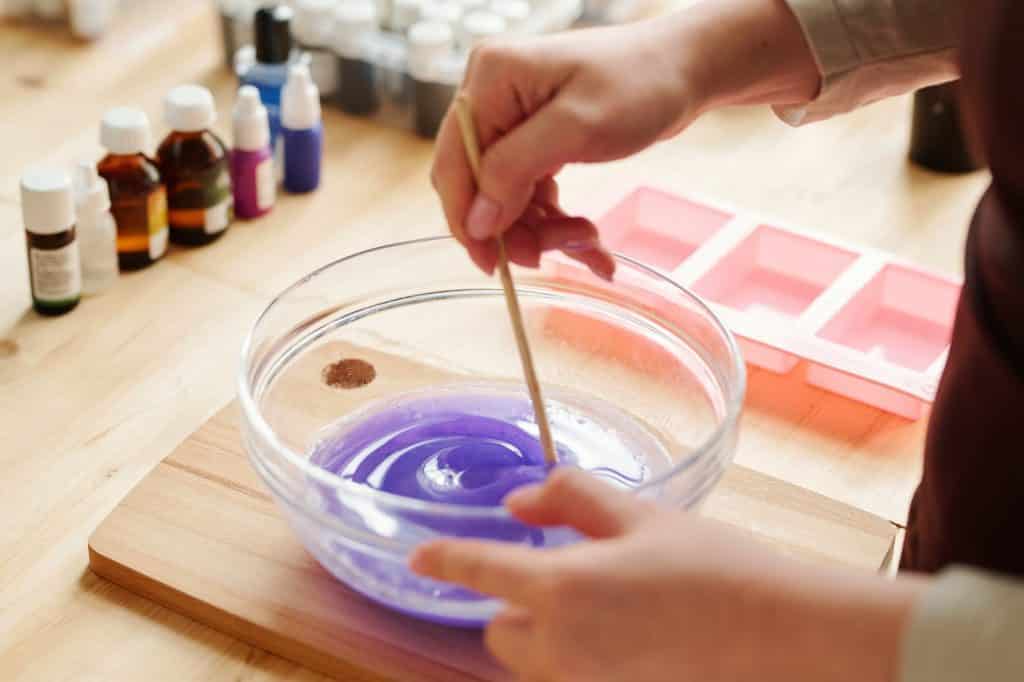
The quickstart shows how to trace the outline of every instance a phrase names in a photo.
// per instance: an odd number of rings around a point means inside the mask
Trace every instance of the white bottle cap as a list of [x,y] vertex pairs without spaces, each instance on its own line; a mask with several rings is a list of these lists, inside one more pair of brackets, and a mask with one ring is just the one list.
[[376,3],[372,0],[345,0],[335,9],[334,40],[335,50],[342,56],[354,59],[360,57],[359,41],[378,30],[378,11]]
[[451,26],[445,22],[431,21],[422,21],[413,25],[408,32],[408,66],[410,75],[416,80],[425,81],[432,81],[437,79],[437,66],[442,59],[453,52],[454,36]]
[[251,85],[245,85],[239,88],[233,112],[233,138],[235,148],[244,151],[258,151],[269,147],[270,134],[268,113],[261,101],[257,88]]
[[321,122],[321,110],[319,92],[311,77],[308,65],[300,63],[290,66],[288,78],[282,92],[281,115],[281,126],[290,130],[304,130],[316,127]]
[[66,171],[56,168],[35,168],[28,171],[22,176],[20,185],[22,210],[25,229],[31,233],[47,235],[59,234],[75,224],[75,214],[71,180]]
[[294,39],[305,46],[314,47],[325,47],[331,45],[335,9],[338,4],[337,0],[298,0],[293,4],[294,14],[291,24],[291,29]]
[[414,24],[419,20],[422,8],[424,3],[423,0],[393,0],[391,17],[389,24],[392,30],[399,33],[404,33]]
[[486,9],[489,3],[488,0],[457,0],[462,7],[464,12],[467,13],[477,10]]
[[100,138],[101,145],[112,154],[125,155],[144,153],[151,143],[149,120],[143,111],[127,107],[118,107],[107,111],[102,120]]
[[98,176],[95,164],[84,159],[75,166],[74,183],[76,212],[79,217],[87,216],[92,217],[101,215],[110,209],[109,189],[106,180]]
[[466,47],[471,48],[483,41],[506,32],[507,26],[505,19],[498,15],[487,11],[474,11],[465,16],[462,23],[464,42]]
[[168,92],[164,99],[164,121],[173,130],[179,132],[198,132],[210,128],[216,120],[216,112],[212,95],[209,90],[204,87],[196,85],[183,85],[174,88]]
[[491,4],[491,11],[505,19],[509,30],[514,31],[520,29],[526,22],[529,18],[531,13],[531,5],[525,0],[495,0]]
[[459,22],[463,14],[463,7],[457,2],[450,1],[428,2],[423,7],[421,11],[421,19],[431,21],[440,21],[445,22],[455,27]]
[[71,28],[74,35],[82,39],[91,40],[99,39],[108,28],[113,18],[115,0],[70,0],[69,7]]

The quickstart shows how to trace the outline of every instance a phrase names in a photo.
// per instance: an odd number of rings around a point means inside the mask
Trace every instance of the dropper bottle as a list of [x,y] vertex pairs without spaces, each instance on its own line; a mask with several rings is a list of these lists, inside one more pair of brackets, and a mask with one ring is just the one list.
[[98,176],[95,166],[86,160],[75,166],[74,183],[77,222],[76,226],[81,264],[82,292],[88,295],[100,294],[112,287],[119,275],[117,248],[117,230],[110,208],[109,190],[106,181]]
[[211,129],[216,119],[216,112],[212,95],[206,88],[196,85],[184,85],[173,88],[164,99],[164,118],[171,131],[160,144],[156,157],[166,189],[169,209],[170,240],[175,243],[189,245],[200,245],[208,243],[220,237],[233,219],[233,203],[230,182],[228,151],[226,146]]
[[49,316],[63,315],[77,306],[81,296],[81,278],[71,181],[66,172],[58,169],[40,168],[25,173],[21,180],[21,201],[26,238],[32,299],[35,310],[42,315]]
[[319,93],[305,64],[292,65],[282,96],[282,128],[284,155],[284,175],[283,182],[286,192],[303,193],[315,190],[319,184],[323,151],[323,131]]
[[149,266],[165,255],[168,239],[168,215],[166,193],[157,164],[144,153],[150,144],[150,126],[146,114],[140,110],[124,107],[108,110],[103,119],[101,129],[101,143],[109,153],[98,164],[97,171],[108,183],[113,215],[117,224],[119,265],[121,270],[132,270]]
[[334,50],[337,56],[340,82],[337,92],[337,101],[343,111],[355,115],[369,115],[376,112],[379,106],[374,81],[375,65],[367,59],[366,40],[378,31],[378,8],[373,0],[346,0],[336,7],[335,16]]
[[236,216],[245,219],[257,218],[269,212],[276,200],[276,180],[271,149],[267,109],[261,103],[258,90],[254,86],[245,85],[239,89],[233,113],[233,131],[234,147],[231,153],[231,172]]
[[334,0],[297,0],[294,5],[294,17],[291,24],[292,32],[297,47],[309,56],[310,72],[323,100],[333,96],[338,84],[338,64],[331,47],[333,37],[334,11],[338,2]]
[[436,21],[421,21],[413,25],[408,31],[408,72],[412,82],[415,131],[422,137],[433,138],[437,133],[444,116],[455,94],[456,84],[445,82],[442,76],[442,64],[453,57],[454,45],[454,33],[449,23]]

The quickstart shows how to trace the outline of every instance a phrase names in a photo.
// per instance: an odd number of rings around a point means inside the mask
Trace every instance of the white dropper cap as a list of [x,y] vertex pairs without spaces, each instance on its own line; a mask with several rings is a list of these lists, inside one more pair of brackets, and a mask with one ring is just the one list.
[[335,9],[334,40],[335,50],[342,56],[354,59],[360,57],[359,41],[366,36],[377,31],[378,27],[378,9],[376,3],[371,0],[345,0]]
[[334,20],[334,11],[338,4],[337,0],[298,0],[293,4],[294,14],[291,24],[292,36],[299,42],[312,47],[325,47],[331,44]]
[[506,32],[507,26],[505,19],[498,15],[487,11],[475,11],[466,15],[462,22],[463,36],[463,42],[467,48],[471,48],[483,41]]
[[399,33],[405,33],[413,24],[419,20],[421,11],[424,3],[423,0],[393,0],[392,9],[389,25],[392,30]]
[[46,235],[59,234],[75,224],[75,214],[71,180],[68,174],[62,169],[41,167],[28,170],[22,177],[20,185],[23,220],[26,230],[32,233]]
[[531,13],[531,5],[525,0],[494,0],[491,5],[491,11],[505,19],[509,30],[514,31],[519,30],[526,22],[529,18]]
[[290,66],[288,78],[282,93],[281,116],[281,126],[290,130],[301,130],[314,128],[321,123],[321,110],[319,92],[311,77],[308,65],[300,63]]
[[75,200],[76,209],[78,217],[88,216],[92,218],[107,212],[110,208],[109,188],[106,180],[98,175],[95,164],[84,159],[75,166],[74,180]]
[[168,92],[164,99],[164,121],[173,130],[179,132],[198,132],[210,128],[216,120],[216,113],[213,97],[209,90],[201,86],[195,85],[183,85],[174,88]]
[[431,21],[440,21],[448,23],[454,27],[458,24],[463,14],[463,8],[458,2],[443,0],[438,2],[427,2],[423,7],[421,11],[421,19]]
[[444,57],[452,53],[454,42],[454,35],[451,27],[448,23],[436,21],[422,21],[413,25],[408,32],[408,66],[410,75],[416,80],[425,81],[432,81],[437,79],[437,66]]
[[260,98],[258,89],[251,85],[245,85],[239,88],[233,112],[233,137],[235,149],[246,151],[257,151],[268,148],[270,138],[268,113]]
[[101,145],[112,154],[125,155],[144,153],[150,145],[150,127],[148,118],[142,110],[126,107],[118,107],[107,111],[102,120],[100,138]]

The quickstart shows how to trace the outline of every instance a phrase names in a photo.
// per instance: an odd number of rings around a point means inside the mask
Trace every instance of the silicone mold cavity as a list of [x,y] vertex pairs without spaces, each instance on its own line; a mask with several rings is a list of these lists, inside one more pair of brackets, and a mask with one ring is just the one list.
[[726,212],[652,189],[641,188],[630,195],[601,220],[609,247],[647,264],[670,271],[680,264],[731,220],[733,216]]
[[722,305],[758,316],[774,316],[793,319],[803,313],[814,301],[858,256],[853,252],[772,227],[760,226],[693,286],[695,293]]
[[925,371],[934,363],[948,346],[960,287],[931,275],[895,265],[890,265],[883,268],[817,335],[822,338],[857,350],[881,361],[918,371]]

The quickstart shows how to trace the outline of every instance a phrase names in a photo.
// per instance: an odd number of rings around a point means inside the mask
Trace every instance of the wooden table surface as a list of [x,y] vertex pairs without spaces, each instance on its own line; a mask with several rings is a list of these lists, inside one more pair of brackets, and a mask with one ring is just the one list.
[[[31,310],[16,182],[25,166],[39,162],[69,163],[82,156],[99,158],[98,121],[106,108],[127,103],[146,109],[160,137],[160,99],[170,86],[199,81],[215,91],[225,131],[234,83],[222,64],[213,4],[202,0],[135,0],[107,39],[93,46],[79,45],[59,31],[0,24],[0,403],[0,680],[310,680],[323,678],[181,617],[98,579],[87,571],[86,539],[99,522],[156,463],[231,398],[242,335],[272,294],[318,264],[373,244],[445,230],[427,178],[431,146],[411,136],[328,111],[324,188],[311,197],[284,197],[269,218],[235,225],[218,243],[199,250],[173,249],[164,261],[145,271],[123,276],[113,291],[58,319],[41,319]],[[639,183],[710,196],[858,243],[878,247],[943,271],[959,274],[965,225],[987,179],[983,173],[963,178],[938,177],[907,165],[909,100],[903,97],[803,130],[789,130],[763,109],[730,110],[709,115],[681,137],[630,160],[604,166],[569,168],[564,174],[564,195],[569,208],[595,215]],[[919,473],[925,420],[912,423],[802,385],[798,379],[751,371],[750,393],[736,461],[902,523]]]

